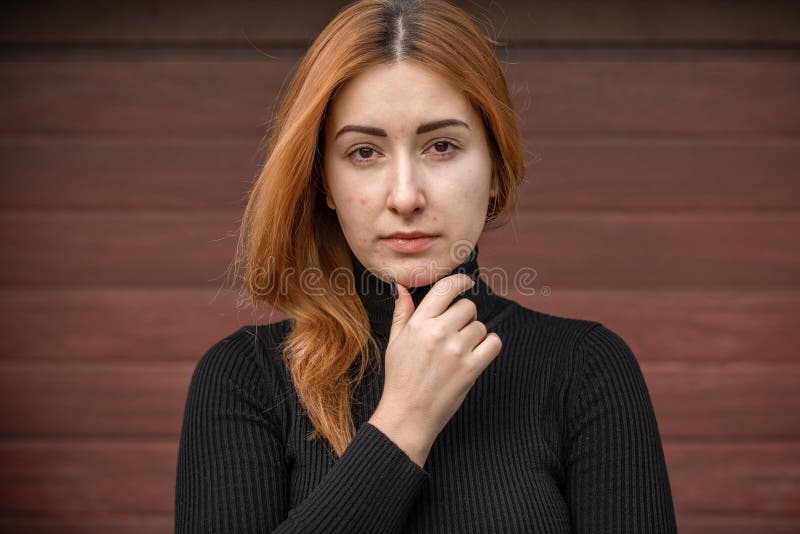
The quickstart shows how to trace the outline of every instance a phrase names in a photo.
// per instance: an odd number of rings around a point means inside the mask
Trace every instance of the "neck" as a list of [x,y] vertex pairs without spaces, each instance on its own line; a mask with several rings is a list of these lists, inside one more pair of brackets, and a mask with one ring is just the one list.
[[[391,328],[394,309],[394,299],[391,294],[389,283],[385,282],[370,271],[360,262],[350,250],[356,289],[369,317],[373,335],[388,339]],[[476,281],[475,286],[459,295],[475,302],[477,310],[477,320],[484,322],[491,317],[496,297],[489,286],[478,276],[478,245],[476,244],[472,251],[464,261],[442,277],[460,273],[466,274]],[[416,309],[435,283],[427,285],[407,288],[413,300]]]

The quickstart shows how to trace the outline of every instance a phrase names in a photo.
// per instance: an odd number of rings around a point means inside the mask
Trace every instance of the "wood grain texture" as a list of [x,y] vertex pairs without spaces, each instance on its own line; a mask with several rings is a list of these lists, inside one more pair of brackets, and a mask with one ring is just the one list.
[[8,138],[0,141],[0,170],[5,178],[0,183],[0,209],[155,209],[184,210],[207,209],[242,209],[246,202],[246,192],[258,169],[258,139],[254,137],[204,138],[145,138],[133,139],[98,136],[82,138]]
[[681,514],[678,519],[678,531],[682,534],[762,534],[766,532],[773,534],[796,534],[800,528],[800,520],[790,517],[766,517],[762,515],[751,516],[739,514],[707,514],[699,515]]
[[34,518],[0,519],[0,531],[21,534],[150,534],[174,534],[174,519],[172,515],[161,515],[151,516],[135,516],[102,520],[80,519],[38,519]]
[[[681,0],[655,3],[608,0],[601,3],[588,3],[577,0],[503,0],[455,0],[455,4],[471,13],[498,38],[522,43],[533,42],[558,43],[585,42],[684,44],[688,42],[701,45],[712,43],[765,43],[790,44],[798,42],[800,11],[794,2],[783,0],[766,0],[757,4],[753,2],[726,2],[722,0]],[[312,0],[304,3],[303,16],[297,16],[295,4],[278,1],[217,3],[206,0],[197,2],[175,1],[154,5],[130,0],[114,3],[113,7],[84,0],[79,2],[53,1],[16,4],[4,18],[0,42],[29,43],[64,43],[106,45],[124,43],[188,44],[193,43],[243,44],[248,42],[305,45],[347,1]],[[49,9],[40,10],[44,3]]]
[[712,443],[665,443],[665,454],[667,459],[676,511],[690,513],[742,513],[753,512],[796,517],[800,509],[800,444],[795,441],[755,442],[732,442]]
[[0,360],[7,362],[58,362],[80,364],[90,363],[196,361],[207,347],[244,324],[264,324],[284,319],[286,315],[264,303],[253,308],[240,302],[238,292],[220,286],[216,287],[155,287],[139,288],[112,287],[106,288],[18,289],[0,290]]
[[659,291],[651,289],[589,289],[553,288],[549,295],[510,295],[513,299],[528,307],[552,314],[600,321],[620,334],[633,349],[641,362],[797,362],[800,344],[795,338],[800,293],[795,289],[698,289],[672,288]]
[[[565,56],[543,51],[506,65],[509,86],[524,134],[617,133],[703,135],[796,134],[800,120],[800,62],[776,57],[768,61],[738,57],[705,58],[672,58],[653,52],[640,57],[592,57],[592,53]],[[262,135],[267,129],[269,115],[295,57],[282,61],[266,60],[254,52],[252,58],[199,59],[84,60],[0,61],[0,135],[61,134],[155,134],[162,135],[233,134]]]
[[554,292],[560,287],[577,288],[612,286],[626,288],[737,288],[746,289],[796,285],[800,268],[794,250],[800,250],[800,217],[794,213],[711,212],[707,211],[678,213],[653,211],[642,213],[620,211],[615,213],[582,211],[559,213],[520,213],[507,227],[485,233],[481,240],[483,262],[504,274],[488,278],[501,285],[506,280],[508,288],[540,289],[547,285]]

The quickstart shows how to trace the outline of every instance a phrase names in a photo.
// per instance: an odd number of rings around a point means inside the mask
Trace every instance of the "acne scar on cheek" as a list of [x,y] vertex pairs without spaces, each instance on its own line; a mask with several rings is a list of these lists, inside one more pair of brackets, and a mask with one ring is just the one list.
[[363,197],[359,199],[360,204],[362,205],[366,205],[367,203],[367,199]]
[[432,219],[434,222],[438,221],[438,218],[434,216]]

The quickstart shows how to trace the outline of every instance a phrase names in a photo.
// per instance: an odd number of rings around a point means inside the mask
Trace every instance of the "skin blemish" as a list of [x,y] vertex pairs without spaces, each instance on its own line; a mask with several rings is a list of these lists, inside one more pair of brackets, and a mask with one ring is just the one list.
[[363,197],[362,196],[359,200],[360,204],[362,205],[366,205],[367,203],[367,199]]

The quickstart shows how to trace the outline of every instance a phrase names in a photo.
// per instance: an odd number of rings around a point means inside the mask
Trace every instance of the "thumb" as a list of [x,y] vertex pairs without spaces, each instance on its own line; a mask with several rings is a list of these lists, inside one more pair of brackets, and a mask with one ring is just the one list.
[[415,308],[413,300],[407,289],[399,283],[395,281],[397,296],[395,303],[389,340],[390,344],[396,338],[400,331],[414,312]]

